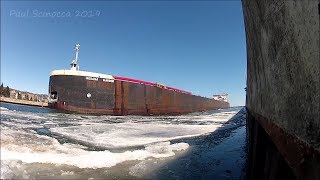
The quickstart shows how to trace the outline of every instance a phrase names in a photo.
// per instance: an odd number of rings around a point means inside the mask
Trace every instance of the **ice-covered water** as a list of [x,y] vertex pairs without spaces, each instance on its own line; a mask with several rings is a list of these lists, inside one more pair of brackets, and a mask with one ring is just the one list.
[[[187,115],[177,116],[96,116],[58,113],[49,109],[6,104],[1,102],[1,178],[49,179],[53,176],[66,179],[91,178],[144,178],[153,177],[149,174],[179,157],[191,152],[193,146],[190,140],[199,137],[206,137],[214,132],[243,126],[243,122],[228,121],[240,111],[242,107],[199,113],[192,113]],[[153,168],[140,170],[147,165]],[[152,160],[154,166],[150,166]],[[155,166],[157,163],[162,165]],[[175,176],[169,177],[176,179]],[[161,176],[152,178],[161,178]]]

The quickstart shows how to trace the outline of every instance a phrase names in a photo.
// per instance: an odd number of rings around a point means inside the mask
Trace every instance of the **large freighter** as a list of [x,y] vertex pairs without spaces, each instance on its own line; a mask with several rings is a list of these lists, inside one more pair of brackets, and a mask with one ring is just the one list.
[[125,115],[152,115],[179,114],[204,111],[230,107],[225,94],[220,96],[216,96],[212,99],[193,95],[189,92],[159,84],[135,79],[84,71],[80,71],[77,63],[78,59],[78,54],[80,45],[78,43],[75,48],[76,54],[75,60],[72,61],[70,70],[55,70],[51,72],[49,84],[49,106],[56,109],[74,112],[90,114]]

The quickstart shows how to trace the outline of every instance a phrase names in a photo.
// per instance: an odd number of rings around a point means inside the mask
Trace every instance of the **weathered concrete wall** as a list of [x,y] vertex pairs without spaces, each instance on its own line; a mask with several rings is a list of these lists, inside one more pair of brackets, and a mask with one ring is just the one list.
[[[319,158],[320,144],[320,119],[319,114],[320,110],[319,59],[319,0],[281,0],[242,0],[245,23],[247,46],[247,101],[246,105],[249,113],[252,117],[253,121],[257,121],[266,132],[293,172],[298,179],[320,179],[320,162]],[[257,134],[251,133],[254,137]]]

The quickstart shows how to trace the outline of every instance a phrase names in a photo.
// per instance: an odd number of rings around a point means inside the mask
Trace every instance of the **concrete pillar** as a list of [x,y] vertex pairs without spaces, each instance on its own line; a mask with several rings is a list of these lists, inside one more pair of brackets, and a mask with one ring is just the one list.
[[250,151],[248,175],[248,179],[274,179],[278,177],[302,179],[320,179],[320,126],[319,107],[320,103],[319,74],[320,63],[319,50],[319,0],[242,0],[244,15],[247,45],[247,97],[246,104],[248,112],[248,121],[250,144]]

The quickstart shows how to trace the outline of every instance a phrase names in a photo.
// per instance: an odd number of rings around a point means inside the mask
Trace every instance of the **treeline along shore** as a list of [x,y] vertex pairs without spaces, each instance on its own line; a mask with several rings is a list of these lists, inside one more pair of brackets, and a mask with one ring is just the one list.
[[47,107],[48,105],[48,96],[44,94],[37,94],[24,91],[22,91],[10,88],[8,86],[4,87],[2,82],[0,89],[0,101],[3,102],[18,104],[34,106]]
[[43,102],[31,101],[25,100],[15,99],[4,97],[1,96],[0,99],[1,102],[11,103],[18,104],[33,106],[47,107],[48,106],[48,102]]

